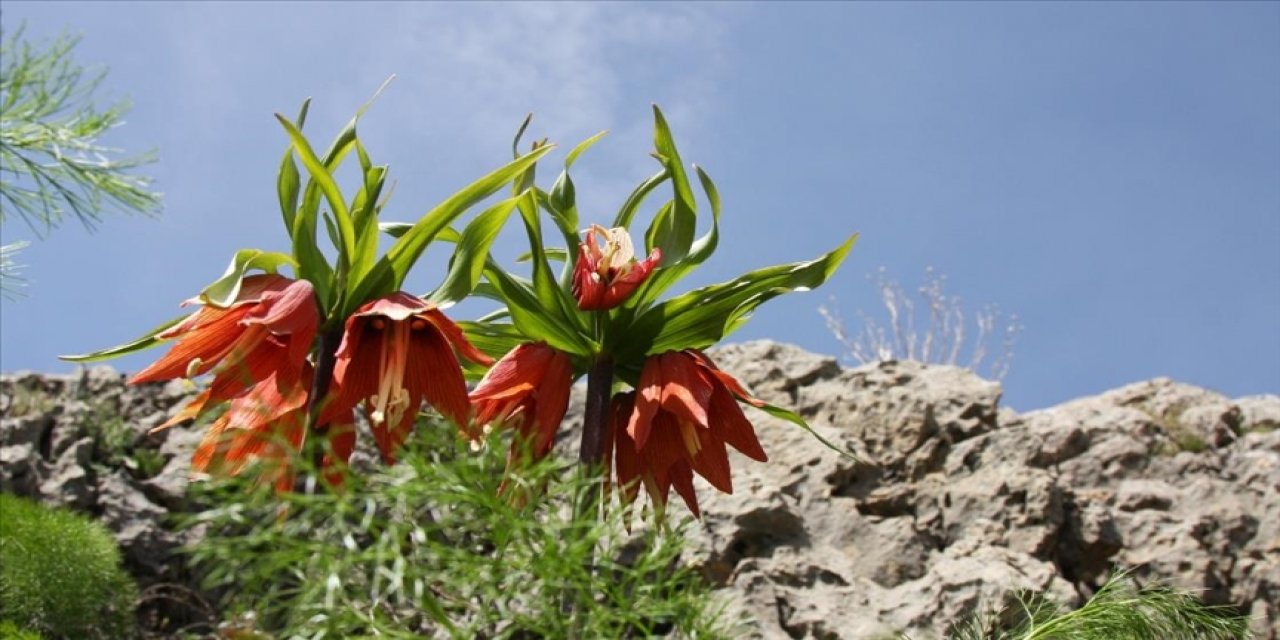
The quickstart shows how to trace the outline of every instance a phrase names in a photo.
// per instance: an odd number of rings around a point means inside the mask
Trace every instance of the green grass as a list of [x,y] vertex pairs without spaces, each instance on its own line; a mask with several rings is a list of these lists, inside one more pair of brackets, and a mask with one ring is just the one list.
[[571,503],[586,484],[564,465],[552,461],[532,467],[517,478],[522,487],[547,487],[545,496],[531,490],[528,505],[519,506],[497,496],[507,449],[494,444],[479,455],[468,450],[446,426],[427,424],[417,431],[423,436],[396,466],[353,476],[342,492],[322,491],[276,496],[268,489],[253,491],[238,483],[207,487],[212,508],[195,519],[209,526],[210,535],[191,552],[197,568],[207,573],[207,585],[223,593],[229,621],[267,637],[361,637],[616,638],[664,635],[693,638],[727,637],[717,615],[719,608],[699,577],[680,565],[681,527],[637,527],[636,535],[627,535],[617,508],[603,521],[574,517]]
[[120,553],[111,535],[104,527],[72,512],[47,507],[7,494],[0,494],[0,620],[15,628],[49,637],[87,638],[123,638],[132,635],[136,587],[120,565]]
[[1127,573],[1116,573],[1081,609],[1069,610],[1040,596],[1021,597],[1016,605],[974,616],[955,624],[946,637],[953,640],[1235,640],[1249,637],[1247,618],[1230,608],[1205,605],[1194,594],[1157,585],[1135,586]]

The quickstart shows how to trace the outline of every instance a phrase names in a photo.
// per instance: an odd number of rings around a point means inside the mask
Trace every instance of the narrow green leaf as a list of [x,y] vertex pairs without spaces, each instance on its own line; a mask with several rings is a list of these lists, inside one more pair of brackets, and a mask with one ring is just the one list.
[[[320,188],[315,180],[308,180],[291,227],[292,249],[293,256],[298,265],[297,271],[298,277],[306,279],[313,283],[321,307],[327,309],[332,306],[334,270],[317,244],[316,239],[319,223],[319,202],[322,197]],[[331,175],[336,170],[355,143],[357,118],[352,119],[334,139],[324,156],[324,164]],[[305,104],[299,117],[304,118],[309,107],[309,99]]]
[[743,275],[731,281],[700,288],[670,299],[639,314],[626,331],[627,341],[619,346],[620,359],[633,359],[639,355],[691,348],[702,349],[717,343],[742,323],[747,315],[764,302],[784,293],[815,288],[825,282],[841,264],[855,241],[856,233],[838,248],[814,260],[762,268]]
[[304,126],[309,110],[311,102],[311,98],[309,97],[304,100],[301,106],[296,121],[298,128],[301,130]]
[[664,166],[672,179],[673,191],[672,207],[663,214],[657,215],[646,234],[647,249],[660,248],[663,254],[662,265],[666,266],[682,260],[691,248],[696,232],[696,200],[667,122],[660,109],[655,104],[653,108],[655,120],[654,140],[656,151],[655,156]]
[[468,340],[479,350],[496,359],[500,358],[512,349],[519,345],[530,341],[515,325],[508,323],[473,321],[459,321],[458,323]]
[[[292,238],[294,230],[294,218],[296,214],[298,204],[299,174],[293,159],[293,150],[291,144],[286,150],[282,160],[277,182],[278,197],[286,229]],[[297,120],[297,126],[301,131],[309,110],[310,98],[306,98],[301,106]]]
[[[693,165],[712,209],[712,221],[710,231],[694,242],[688,254],[683,260],[665,267],[660,267],[654,271],[642,286],[626,303],[629,308],[642,309],[658,299],[666,290],[711,256],[718,245],[718,225],[721,214],[721,201],[718,191],[710,177],[700,167]],[[669,202],[668,206],[675,206]]]
[[576,161],[578,157],[605,136],[609,132],[606,130],[598,133],[592,136],[575,146],[567,155],[564,162],[564,168],[567,172]]
[[331,173],[331,169],[317,156],[307,140],[295,126],[280,114],[275,115],[285,129],[291,139],[298,154],[311,179],[319,188],[332,209],[337,225],[341,242],[337,245],[340,251],[339,265],[348,260],[356,253],[354,225],[340,190]]
[[362,166],[367,166],[364,173],[364,183],[353,202],[351,209],[356,238],[356,251],[351,260],[351,279],[358,279],[371,270],[377,259],[378,237],[376,223],[380,205],[378,199],[384,186],[387,167],[367,165],[368,160],[361,145],[356,141],[357,152],[362,158]]
[[587,356],[593,353],[596,344],[554,317],[559,310],[542,305],[530,284],[521,282],[493,264],[485,269],[485,276],[501,296],[511,314],[513,324],[528,341],[543,341],[555,348],[570,354]]
[[[566,243],[567,252],[561,274],[560,280],[563,287],[569,287],[571,282],[572,269],[577,260],[581,239],[577,228],[578,222],[576,206],[572,204],[572,195],[569,202],[560,204],[553,203],[553,197],[538,189],[535,193],[539,204],[551,217]],[[569,204],[571,211],[565,212],[559,208],[564,204]],[[551,253],[547,253],[549,257],[554,257]],[[563,177],[567,178],[567,174],[562,173]]]
[[[398,238],[402,236],[406,233],[413,227],[413,223],[397,222],[380,222],[378,225],[380,231],[394,238]],[[448,242],[457,242],[461,239],[461,234],[453,228],[447,228],[440,231],[434,240]]]
[[234,302],[238,294],[242,280],[249,270],[257,269],[274,274],[281,265],[296,266],[292,258],[286,254],[252,249],[243,249],[237,251],[223,276],[205,288],[198,297],[205,304],[217,307],[226,307]]
[[519,148],[519,144],[528,127],[531,123],[533,117],[533,113],[528,113],[518,128],[512,142],[512,155],[513,159],[517,159],[520,157]]
[[775,417],[799,426],[825,446],[843,456],[852,460],[859,460],[858,456],[852,451],[838,446],[822,436],[815,430],[799,415],[787,409],[765,402],[759,409]]
[[449,270],[442,284],[427,297],[428,301],[441,306],[447,306],[462,300],[470,294],[478,284],[485,267],[491,247],[516,206],[518,198],[508,198],[476,216],[464,230],[450,262]]
[[628,197],[620,209],[613,222],[612,227],[622,227],[629,228],[632,220],[638,208],[652,191],[670,177],[669,172],[665,169],[643,181]]
[[70,355],[62,355],[57,357],[62,360],[73,362],[95,362],[114,358],[150,348],[163,341],[155,336],[187,319],[190,315],[184,315],[168,321],[152,329],[142,336],[128,343],[86,354]]
[[533,191],[526,191],[525,196],[520,199],[519,206],[529,240],[532,257],[533,285],[534,291],[541,305],[555,315],[555,319],[569,325],[571,329],[585,334],[588,330],[585,317],[577,308],[577,303],[554,277],[545,253],[545,244],[542,237],[539,211]]
[[[542,250],[548,260],[555,260],[563,263],[569,261],[570,256],[569,252],[565,248],[557,247],[549,247]],[[523,263],[533,260],[533,252],[525,252],[516,258],[516,262]]]
[[429,211],[400,236],[388,252],[363,279],[352,282],[353,292],[349,299],[351,304],[359,304],[369,299],[397,290],[401,285],[407,273],[431,241],[471,206],[496,192],[527,169],[553,148],[550,144],[527,154],[472,183]]
[[278,198],[285,226],[287,232],[292,234],[294,227],[294,219],[297,209],[299,189],[299,175],[293,157],[293,151],[291,146],[285,153],[281,163],[277,181]]

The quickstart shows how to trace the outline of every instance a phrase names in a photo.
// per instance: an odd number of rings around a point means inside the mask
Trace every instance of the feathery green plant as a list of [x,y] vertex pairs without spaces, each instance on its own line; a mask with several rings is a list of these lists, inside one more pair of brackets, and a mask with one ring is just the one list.
[[55,637],[82,638],[119,638],[132,636],[136,587],[120,565],[120,553],[113,538],[105,528],[83,516],[65,510],[55,509],[0,492],[0,620],[22,629]]
[[[150,179],[131,171],[156,160],[154,151],[130,156],[99,143],[99,138],[122,122],[130,103],[122,100],[100,109],[94,103],[94,94],[106,74],[105,70],[90,71],[74,62],[71,53],[80,38],[63,34],[49,43],[35,46],[23,38],[23,27],[10,34],[0,33],[0,224],[13,215],[20,217],[37,237],[44,237],[71,214],[92,230],[104,211],[156,213],[161,195],[150,190]],[[14,256],[27,243],[15,242],[0,245],[0,292],[12,298],[23,283]]]
[[[726,637],[715,602],[697,575],[680,565],[680,530],[646,528],[627,535],[617,510],[602,522],[598,518],[575,516],[571,501],[585,481],[560,481],[575,475],[563,460],[529,464],[508,478],[503,496],[498,496],[507,449],[494,441],[476,456],[442,422],[419,426],[397,465],[350,474],[342,489],[275,495],[268,486],[252,492],[234,484],[207,484],[215,506],[193,520],[209,526],[209,536],[191,551],[196,568],[205,572],[208,587],[221,591],[233,627],[274,637],[579,637],[648,637],[670,633],[689,638]],[[564,614],[564,595],[576,598],[573,617]]]
[[1206,605],[1193,594],[1158,585],[1135,586],[1128,572],[1117,572],[1079,609],[1069,610],[1039,595],[1019,597],[1017,605],[973,616],[956,624],[946,635],[953,640],[1235,640],[1249,637],[1247,619],[1228,607]]

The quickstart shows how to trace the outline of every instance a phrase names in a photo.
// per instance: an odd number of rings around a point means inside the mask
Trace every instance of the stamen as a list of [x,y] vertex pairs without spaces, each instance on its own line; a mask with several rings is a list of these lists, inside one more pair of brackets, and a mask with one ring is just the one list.
[[686,420],[679,420],[679,426],[681,435],[687,450],[691,456],[696,456],[701,447],[700,441],[697,435],[693,424]]
[[[378,392],[369,399],[375,410],[370,413],[370,420],[376,424],[386,424],[389,417],[392,424],[399,424],[410,401],[408,392],[404,387],[404,377],[407,360],[409,323],[395,323],[382,338],[379,368],[380,376]],[[387,322],[382,318],[375,318],[371,324],[376,327],[380,323],[385,327]]]
[[197,374],[198,370],[203,363],[203,359],[198,357],[191,360],[188,364],[185,377],[189,379],[195,377]]

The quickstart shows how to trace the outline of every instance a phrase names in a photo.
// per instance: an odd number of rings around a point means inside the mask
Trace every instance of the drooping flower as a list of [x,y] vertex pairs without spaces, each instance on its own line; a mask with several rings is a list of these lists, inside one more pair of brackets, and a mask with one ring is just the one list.
[[320,419],[320,425],[335,421],[359,403],[363,403],[383,459],[389,464],[395,461],[397,451],[408,435],[424,400],[475,440],[469,422],[470,406],[465,381],[454,349],[471,361],[486,365],[494,362],[467,341],[461,329],[432,304],[406,293],[398,292],[364,304],[347,320],[342,341],[336,356],[332,396]]
[[509,464],[516,458],[521,446],[527,445],[535,459],[541,459],[551,450],[556,432],[567,409],[573,374],[572,362],[569,356],[543,343],[525,343],[510,351],[491,368],[470,395],[477,425],[499,424],[516,430],[517,436],[513,441],[509,458]]
[[629,232],[624,228],[607,229],[593,224],[587,231],[575,264],[572,284],[575,297],[581,310],[608,310],[624,302],[632,293],[650,274],[661,259],[661,251],[656,247],[644,261],[637,261]]
[[[295,458],[301,454],[308,434],[306,428],[311,368],[309,364],[303,370],[304,375],[289,382],[274,373],[231,400],[226,412],[212,423],[193,455],[192,471],[224,474],[230,476],[238,475],[252,463],[260,465],[259,481],[273,483],[279,491],[290,491],[294,480]],[[332,485],[341,485],[342,471],[350,457],[355,443],[354,419],[349,414],[339,418],[322,432],[327,444],[320,468]]]
[[750,458],[764,462],[767,457],[739,404],[740,400],[759,407],[765,403],[751,397],[736,379],[721,370],[701,352],[694,350],[668,352],[649,357],[643,367],[636,391],[616,397],[612,409],[612,423],[609,430],[614,443],[615,474],[626,502],[633,500],[641,483],[645,487],[655,505],[665,506],[670,488],[675,488],[695,515],[700,513],[692,482],[695,473],[723,492],[733,493],[726,445],[732,446]]
[[[180,323],[158,335],[177,342],[167,354],[131,378],[133,384],[212,374],[213,379],[204,391],[153,432],[196,417],[214,407],[230,401],[226,412],[211,424],[192,458],[192,469],[236,475],[254,461],[267,465],[261,480],[273,482],[280,490],[288,490],[293,480],[292,456],[296,456],[305,438],[308,393],[313,373],[308,356],[318,329],[319,315],[312,284],[305,280],[295,280],[274,274],[259,274],[243,278],[235,300],[224,308],[206,304]],[[339,479],[335,469],[349,457],[352,441],[342,428],[331,429],[331,453],[324,463],[331,480]],[[183,304],[201,303],[197,297]]]
[[[273,376],[284,386],[292,386],[303,380],[309,353],[318,328],[319,316],[312,285],[307,280],[293,280],[273,273],[245,277],[234,302],[225,308],[205,305],[179,324],[159,334],[161,339],[176,339],[176,344],[166,355],[131,378],[133,384],[196,376],[211,372],[215,375],[209,387],[175,416],[157,429],[199,416],[206,409],[239,395],[259,382]],[[198,302],[194,299],[183,304]]]

